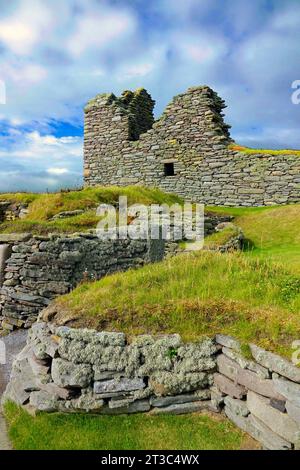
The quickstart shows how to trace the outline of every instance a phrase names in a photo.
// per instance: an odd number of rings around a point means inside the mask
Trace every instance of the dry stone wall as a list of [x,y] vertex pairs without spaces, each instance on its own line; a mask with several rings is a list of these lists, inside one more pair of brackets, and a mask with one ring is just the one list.
[[3,401],[8,399],[37,411],[86,412],[101,414],[117,414],[147,412],[152,414],[171,413],[179,414],[211,409],[210,390],[216,365],[216,356],[217,348],[214,342],[208,338],[195,343],[183,343],[179,335],[174,335],[154,337],[149,335],[139,336],[130,339],[122,333],[98,332],[92,330],[74,329],[43,323],[36,323],[30,331],[27,344],[14,363],[10,382],[6,390]]
[[[56,296],[65,294],[71,290],[83,280],[95,280],[114,272],[139,267],[146,263],[161,260],[169,254],[176,254],[178,250],[178,243],[166,242],[162,240],[112,240],[102,241],[96,235],[94,231],[87,233],[68,235],[33,236],[29,234],[0,234],[0,335],[2,326],[4,332],[13,330],[17,327],[29,327],[36,319],[39,312],[53,300]],[[231,217],[206,213],[204,221],[204,234],[208,235],[214,232],[218,224],[230,221]]]
[[4,330],[12,330],[16,327],[29,327],[36,319],[39,312],[57,296],[67,293],[83,280],[96,280],[107,274],[141,266],[146,263],[161,260],[164,255],[164,242],[160,240],[113,240],[101,241],[94,233],[83,233],[70,236],[49,235],[41,237],[28,234],[14,235],[0,235],[0,247],[1,275],[2,283],[0,287],[0,321]]
[[224,407],[225,415],[239,427],[261,443],[264,448],[271,450],[284,450],[295,449],[299,450],[300,446],[300,369],[285,359],[252,344],[250,346],[252,359],[246,359],[241,353],[241,344],[233,338],[221,335],[216,335],[216,342],[223,349],[217,360],[217,372],[214,377],[214,386],[212,392],[212,397],[216,406]]
[[254,345],[250,344],[251,358],[246,358],[241,352],[241,344],[234,338],[218,334],[214,339],[202,338],[192,343],[184,343],[179,335],[141,336],[129,337],[119,332],[98,332],[94,330],[68,328],[40,321],[32,326],[25,347],[14,361],[11,377],[2,401],[11,400],[32,412],[80,412],[111,415],[143,412],[153,414],[182,414],[207,410],[224,414],[237,426],[262,444],[263,448],[273,450],[291,450],[300,448],[300,369],[285,359]]
[[[113,95],[99,95],[88,104],[85,110],[84,167],[84,177],[86,186],[102,185],[112,185],[125,186],[131,184],[139,184],[151,187],[158,187],[167,192],[176,193],[187,199],[208,204],[232,206],[259,206],[300,202],[300,157],[293,155],[281,155],[247,154],[229,149],[228,145],[231,141],[228,127],[224,122],[222,110],[226,107],[224,102],[209,86],[189,88],[186,93],[176,96],[159,119],[150,128],[151,122],[149,115],[154,104],[145,90],[139,97],[140,102],[139,111],[129,110]],[[139,131],[132,138],[132,113],[137,116],[136,122],[146,122]],[[140,105],[144,100],[144,107]]]

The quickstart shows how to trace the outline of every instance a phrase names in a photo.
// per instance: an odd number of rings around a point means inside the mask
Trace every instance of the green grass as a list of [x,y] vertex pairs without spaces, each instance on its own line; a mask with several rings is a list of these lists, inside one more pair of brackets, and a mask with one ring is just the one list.
[[246,441],[250,442],[248,438],[227,420],[206,415],[164,416],[135,415],[121,416],[104,416],[98,417],[78,414],[70,415],[54,414],[50,415],[40,414],[34,418],[15,404],[7,403],[5,407],[5,414],[9,427],[9,435],[15,450],[172,450],[235,450],[245,446]]
[[232,144],[228,146],[230,150],[238,151],[247,154],[255,154],[276,155],[293,155],[300,156],[300,150],[288,149],[277,150],[269,149],[254,149],[238,145],[239,144]]
[[244,342],[253,341],[265,347],[289,354],[291,341],[300,337],[300,278],[271,263],[246,257],[242,254],[222,254],[211,252],[196,252],[190,254],[128,272],[114,274],[93,283],[82,284],[71,293],[56,300],[53,308],[58,311],[55,319],[58,324],[67,323],[72,326],[90,326],[101,330],[124,331],[129,334],[160,333],[180,333],[185,340],[194,340],[203,335],[213,335],[217,332],[236,336]]
[[[246,239],[245,251],[241,253],[222,254],[202,251],[147,266],[139,270],[115,274],[94,283],[81,285],[71,293],[56,300],[59,312],[55,320],[61,324],[69,320],[73,326],[89,325],[99,329],[122,330],[130,334],[153,333],[180,333],[186,340],[193,340],[202,335],[213,335],[218,332],[239,337],[244,344],[251,341],[290,357],[290,346],[292,341],[300,337],[300,205],[266,208],[209,208],[210,212],[227,213],[235,216],[235,223],[243,229]],[[229,229],[209,237],[205,245],[223,243],[232,234]]]
[[277,263],[282,263],[286,269],[296,274],[300,274],[300,204],[294,205],[258,208],[208,208],[211,212],[220,213],[224,213],[235,217],[234,223],[242,228],[245,236],[248,241],[246,255],[267,260]]
[[[27,193],[9,194],[0,194],[0,201],[8,200],[14,202],[18,202],[29,204],[29,213],[24,219],[0,224],[0,232],[11,233],[30,232],[36,234],[46,234],[50,232],[72,233],[79,231],[85,231],[96,227],[99,217],[96,216],[96,209],[100,203],[117,206],[120,196],[126,196],[128,199],[128,205],[137,204],[167,204],[182,203],[182,201],[178,196],[164,193],[157,189],[148,189],[137,186],[129,186],[124,188],[114,187],[103,187],[87,188],[83,190],[75,191],[64,191],[58,193],[44,194],[31,194]],[[83,214],[58,220],[51,221],[52,217],[61,212],[69,211],[84,210]]]

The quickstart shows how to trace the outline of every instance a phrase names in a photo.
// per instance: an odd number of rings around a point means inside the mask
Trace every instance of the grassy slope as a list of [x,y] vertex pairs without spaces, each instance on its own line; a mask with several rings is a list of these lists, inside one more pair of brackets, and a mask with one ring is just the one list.
[[235,224],[241,227],[245,235],[249,242],[247,254],[283,264],[285,268],[296,273],[300,274],[300,204],[295,205],[258,208],[208,208],[214,212],[228,213],[235,216]]
[[68,415],[56,414],[50,415],[40,414],[35,419],[15,405],[8,403],[5,408],[6,418],[9,424],[9,434],[15,449],[20,450],[171,450],[191,450],[195,449],[208,450],[233,450],[247,447],[256,448],[255,443],[232,425],[229,421],[205,415],[173,416],[158,416],[154,417],[141,415],[92,417],[85,415]]
[[[119,196],[127,196],[129,205],[137,203],[146,205],[153,204],[170,204],[181,202],[180,198],[174,195],[168,195],[157,189],[148,189],[136,186],[129,187],[124,188],[114,187],[107,187],[89,188],[79,191],[73,191],[48,194],[29,194],[25,193],[13,194],[0,194],[0,200],[7,200],[29,204],[29,214],[24,219],[0,224],[0,232],[29,232],[41,234],[52,232],[71,232],[84,231],[96,227],[99,217],[96,217],[96,208],[100,203],[118,205]],[[53,216],[61,212],[69,211],[86,210],[84,214],[53,221],[50,220]]]
[[179,263],[177,258],[150,266],[146,266],[140,270],[109,276],[95,283],[81,285],[70,294],[57,300],[60,310],[57,322],[71,321],[74,326],[85,324],[101,329],[124,330],[131,334],[151,332],[181,333],[185,339],[195,339],[198,335],[220,332],[237,335],[244,342],[253,341],[271,349],[289,355],[291,341],[300,337],[300,265],[299,261],[300,241],[299,236],[300,205],[283,207],[256,209],[210,209],[236,215],[236,223],[242,227],[247,237],[251,242],[247,252],[222,255],[209,252],[199,252],[181,256]]

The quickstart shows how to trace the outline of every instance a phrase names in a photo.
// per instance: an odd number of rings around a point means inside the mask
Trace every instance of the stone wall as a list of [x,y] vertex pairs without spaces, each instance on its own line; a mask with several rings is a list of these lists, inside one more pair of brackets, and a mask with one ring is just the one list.
[[[168,253],[177,254],[178,243],[168,243],[161,240],[125,240],[101,241],[92,230],[88,233],[76,234],[65,236],[52,234],[48,236],[33,236],[29,234],[0,234],[0,335],[1,327],[6,331],[10,331],[17,327],[29,327],[36,319],[39,312],[53,300],[56,296],[65,294],[71,290],[83,280],[95,280],[114,272],[139,267],[146,263],[162,260]],[[217,226],[232,219],[230,216],[206,214],[204,221],[204,235],[206,236],[214,232]]]
[[10,381],[2,401],[11,400],[24,407],[31,412],[81,412],[101,414],[122,414],[144,412],[152,414],[182,414],[207,410],[218,413],[222,412],[236,425],[255,439],[266,449],[275,450],[300,449],[300,369],[287,360],[254,345],[250,345],[251,359],[242,354],[240,342],[230,336],[218,335],[214,339],[202,338],[192,343],[184,343],[178,334],[157,336],[145,335],[129,337],[122,333],[112,332],[97,332],[93,330],[58,327],[51,323],[39,322],[34,324],[29,333],[26,345],[14,362]]
[[217,334],[216,340],[218,345],[222,348],[222,352],[217,359],[218,372],[214,375],[214,386],[212,392],[212,397],[216,406],[224,407],[225,415],[239,427],[261,443],[266,449],[275,450],[300,449],[300,369],[288,361],[279,356],[264,350],[254,345],[250,345],[251,359],[246,359],[241,353],[241,344],[233,338]]
[[[129,184],[140,184],[151,187],[158,187],[167,192],[176,193],[187,199],[208,204],[235,206],[259,206],[300,202],[300,157],[293,155],[246,154],[228,149],[228,145],[231,141],[228,126],[224,123],[222,110],[227,106],[210,87],[195,87],[175,97],[163,114],[150,128],[153,102],[144,90],[138,102],[144,101],[148,114],[145,125],[136,134],[135,140],[132,136],[132,115],[136,115],[138,123],[141,116],[146,114],[124,107],[122,97],[118,99],[113,95],[99,95],[86,106],[85,113],[84,165],[84,178],[86,186],[101,185],[112,185],[125,186]],[[174,170],[174,176],[166,174]]]
[[67,293],[83,280],[96,280],[107,274],[140,266],[148,262],[152,262],[163,259],[164,253],[164,242],[160,240],[114,240],[102,241],[93,233],[83,233],[70,236],[49,235],[41,237],[28,234],[14,235],[0,235],[0,256],[2,247],[11,250],[10,256],[2,263],[0,293],[0,323],[2,319],[2,328],[12,330],[16,327],[28,327],[36,320],[38,313],[58,295]]
[[212,408],[209,389],[212,384],[213,372],[216,367],[216,346],[212,340],[205,339],[195,343],[183,343],[179,335],[153,337],[149,335],[135,337],[130,339],[122,333],[97,332],[92,330],[79,330],[43,323],[35,323],[29,333],[27,344],[14,363],[11,378],[3,400],[9,399],[34,411],[88,412],[100,414],[118,414],[142,412],[148,412],[152,414],[171,413],[179,414],[199,411]]

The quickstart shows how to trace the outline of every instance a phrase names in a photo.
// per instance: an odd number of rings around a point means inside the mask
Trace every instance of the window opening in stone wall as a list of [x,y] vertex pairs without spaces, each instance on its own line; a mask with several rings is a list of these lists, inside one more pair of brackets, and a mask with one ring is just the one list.
[[164,172],[165,176],[174,176],[175,174],[174,163],[165,163],[164,166]]

